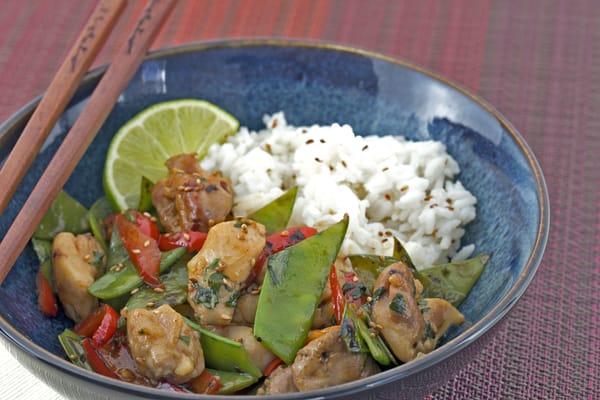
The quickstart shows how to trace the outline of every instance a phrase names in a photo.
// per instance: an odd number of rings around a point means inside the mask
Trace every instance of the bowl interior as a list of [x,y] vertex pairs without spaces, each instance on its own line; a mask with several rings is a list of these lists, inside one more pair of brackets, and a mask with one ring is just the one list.
[[[460,180],[478,199],[476,220],[468,226],[463,244],[474,243],[477,251],[493,254],[488,267],[468,298],[460,307],[468,322],[449,333],[449,338],[456,336],[489,312],[508,290],[522,270],[533,249],[540,220],[539,203],[534,174],[526,157],[509,132],[489,111],[450,85],[403,65],[357,53],[317,47],[264,45],[218,46],[195,51],[166,53],[145,62],[119,100],[110,116],[64,188],[87,207],[102,194],[102,171],[107,148],[115,131],[132,116],[147,106],[160,101],[181,98],[203,98],[223,107],[238,118],[242,125],[255,129],[262,127],[262,115],[282,110],[291,124],[329,124],[336,122],[350,124],[359,134],[395,134],[418,140],[432,139],[442,141],[461,167]],[[37,310],[34,278],[38,267],[34,251],[28,245],[0,290],[0,314],[26,336],[49,351],[62,356],[62,351],[56,337],[64,328],[73,325],[62,313],[55,319],[44,318]],[[84,104],[96,81],[91,79],[81,89],[61,118],[7,210],[0,218],[0,236],[4,236],[10,224]],[[0,150],[0,157],[4,157],[8,150],[6,146]]]

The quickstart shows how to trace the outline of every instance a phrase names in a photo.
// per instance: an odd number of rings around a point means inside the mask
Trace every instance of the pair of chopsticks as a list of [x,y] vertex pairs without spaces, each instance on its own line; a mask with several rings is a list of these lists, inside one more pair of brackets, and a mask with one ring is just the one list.
[[[144,9],[133,31],[117,53],[73,126],[68,133],[0,244],[0,284],[2,283],[49,208],[108,116],[119,96],[135,73],[142,61],[147,51],[175,4],[175,0],[151,0]],[[6,161],[0,172],[0,182],[2,186],[0,193],[0,214],[4,210],[48,135],[74,93],[83,77],[109,35],[125,5],[125,0],[100,0],[38,106]]]

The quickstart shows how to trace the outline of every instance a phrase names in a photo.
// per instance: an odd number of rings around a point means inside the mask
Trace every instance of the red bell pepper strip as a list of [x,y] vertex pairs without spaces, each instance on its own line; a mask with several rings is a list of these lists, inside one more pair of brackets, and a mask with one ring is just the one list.
[[209,371],[205,369],[202,373],[191,381],[190,382],[192,389],[195,393],[212,394],[216,394],[222,386],[221,382],[219,377],[212,375]]
[[104,304],[86,319],[75,326],[74,331],[80,335],[92,338],[94,344],[99,347],[109,342],[115,333],[117,329],[119,317],[118,313],[111,307],[105,304]]
[[271,255],[298,243],[303,240],[318,233],[316,229],[306,226],[302,226],[300,227],[293,227],[273,234],[268,237],[266,241],[266,245],[263,251],[256,261],[251,274],[250,275],[251,281],[260,275],[266,259]]
[[114,219],[124,245],[130,257],[140,276],[149,286],[156,287],[162,286],[159,279],[160,263],[160,251],[157,242],[151,237],[143,233],[137,225],[129,221],[123,214],[120,214]]
[[157,225],[149,216],[145,215],[136,210],[127,210],[126,213],[133,221],[137,225],[141,232],[148,236],[152,237],[154,240],[158,240],[160,233]]
[[334,307],[334,313],[336,320],[337,324],[340,325],[342,321],[343,314],[344,308],[344,295],[340,287],[335,266],[332,263],[329,276],[329,282],[331,290],[333,309]]
[[97,351],[97,349],[89,338],[84,338],[82,341],[82,345],[84,349],[86,354],[86,358],[88,362],[94,371],[105,376],[117,379],[119,379],[118,375],[108,367]]
[[207,237],[207,232],[188,231],[186,232],[169,233],[160,235],[158,242],[159,247],[161,251],[167,251],[186,246],[188,253],[200,251]]
[[280,366],[283,362],[284,361],[277,357],[270,362],[269,363],[265,368],[262,374],[266,377],[270,376],[275,369]]
[[52,290],[52,288],[46,277],[42,272],[43,271],[38,271],[36,278],[37,289],[38,295],[38,306],[41,312],[46,316],[52,317],[56,317],[58,310],[58,306],[56,298]]

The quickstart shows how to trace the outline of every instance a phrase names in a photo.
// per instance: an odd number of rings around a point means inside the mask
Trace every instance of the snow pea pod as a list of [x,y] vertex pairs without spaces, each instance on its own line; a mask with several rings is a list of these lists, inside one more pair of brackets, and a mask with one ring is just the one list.
[[268,234],[278,232],[286,228],[289,220],[291,216],[297,194],[298,188],[294,186],[282,195],[247,217],[264,225]]
[[144,176],[142,176],[141,182],[140,193],[140,197],[138,205],[137,210],[141,212],[147,212],[151,210],[153,206],[151,196],[151,192],[153,184],[151,180]]
[[105,251],[108,251],[108,246],[105,231],[102,225],[102,221],[110,215],[113,211],[111,204],[105,197],[100,197],[90,208],[87,214],[87,219],[92,233],[96,239],[101,245]]
[[320,233],[270,256],[267,265],[268,269],[259,298],[255,320],[254,333],[258,340],[289,365],[294,359],[299,349],[305,344],[315,311],[328,278],[330,267],[335,260],[349,224],[347,214],[342,220]]
[[89,225],[87,219],[87,209],[65,192],[61,191],[55,199],[49,209],[44,216],[33,236],[40,239],[52,239],[57,234],[65,231],[77,234],[89,231]]
[[85,349],[83,348],[82,341],[82,337],[76,333],[69,329],[65,329],[62,333],[58,335],[58,339],[66,354],[68,359],[74,364],[90,371],[94,371],[90,365],[87,360]]
[[[137,272],[136,269],[129,259],[122,262],[123,268],[117,270],[111,269],[97,280],[88,288],[88,292],[94,296],[104,300],[111,299],[124,295],[143,284],[143,281]],[[186,248],[178,248],[161,254],[160,267],[160,272],[164,272],[170,267],[182,256],[186,253]]]
[[164,292],[157,292],[152,288],[146,286],[130,297],[125,307],[129,310],[146,307],[149,303],[153,304],[157,308],[164,304],[175,306],[185,303],[187,299],[187,288],[188,284],[187,263],[191,257],[182,256],[171,268],[169,272],[161,276],[161,281],[164,286]]
[[481,275],[489,258],[488,254],[479,254],[479,255],[467,260],[438,265],[420,271],[420,279],[424,287],[422,297],[427,298],[441,298],[447,300],[457,308],[467,296]]
[[367,288],[369,292],[372,292],[375,281],[383,269],[387,266],[400,261],[393,257],[375,256],[377,255],[358,254],[360,255],[350,255],[349,258],[353,268],[360,280]]
[[217,393],[220,394],[232,394],[236,392],[244,389],[252,385],[258,381],[259,379],[247,373],[240,373],[216,370],[207,368],[210,374],[218,377],[220,382],[221,386]]
[[207,330],[190,320],[184,317],[185,322],[193,329],[197,331],[201,334],[201,341],[205,362],[208,367],[217,369],[222,371],[235,372],[241,371],[247,373],[256,378],[262,377],[262,373],[258,367],[252,363],[249,355],[241,343],[229,339]]

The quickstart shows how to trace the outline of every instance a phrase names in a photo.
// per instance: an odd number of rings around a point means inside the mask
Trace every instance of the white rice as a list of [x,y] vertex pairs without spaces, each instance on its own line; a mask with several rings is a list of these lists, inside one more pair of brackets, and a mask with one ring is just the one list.
[[341,252],[345,254],[367,253],[381,255],[391,255],[393,248],[392,234],[400,239],[418,267],[427,267],[435,263],[468,258],[474,252],[474,245],[461,246],[464,226],[474,219],[476,199],[460,182],[453,179],[459,171],[459,166],[439,141],[411,142],[399,136],[357,136],[349,125],[297,127],[287,125],[283,112],[264,117],[266,129],[254,133],[243,127],[223,145],[213,145],[200,165],[206,170],[219,170],[232,181],[234,192],[234,215],[246,216],[279,196],[290,187],[298,186],[299,190],[290,225],[306,224],[321,230],[342,218],[345,213],[349,214],[350,224]]

